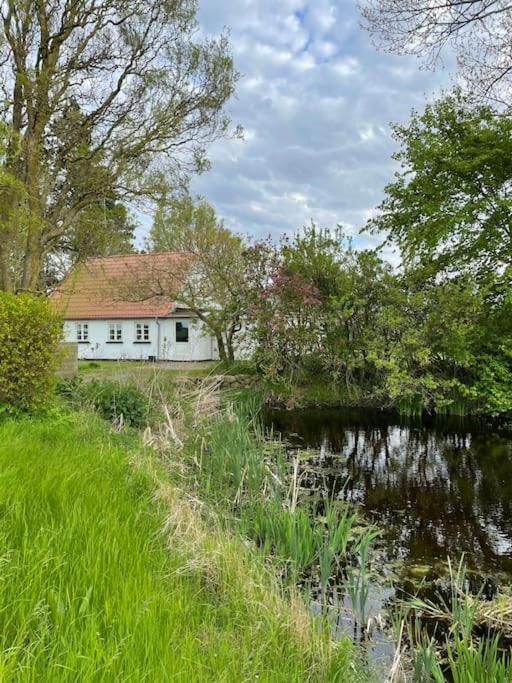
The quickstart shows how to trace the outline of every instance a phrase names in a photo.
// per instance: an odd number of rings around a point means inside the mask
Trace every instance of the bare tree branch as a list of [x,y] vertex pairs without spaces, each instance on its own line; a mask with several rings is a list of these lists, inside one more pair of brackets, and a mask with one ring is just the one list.
[[377,47],[394,53],[418,55],[427,67],[435,67],[444,51],[452,50],[456,58],[460,74],[467,84],[468,91],[476,98],[490,101],[508,108],[512,106],[512,3],[508,0],[360,0],[364,26],[371,34]]

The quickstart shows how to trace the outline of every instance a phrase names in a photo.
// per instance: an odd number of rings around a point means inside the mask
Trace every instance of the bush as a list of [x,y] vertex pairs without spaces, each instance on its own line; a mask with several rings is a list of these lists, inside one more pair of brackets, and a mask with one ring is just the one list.
[[62,320],[53,310],[47,299],[25,294],[15,295],[0,291],[0,412],[9,412],[26,411],[43,406],[48,400],[52,393],[58,359],[57,349],[62,336]]
[[71,403],[75,408],[86,407],[93,408],[105,419],[111,422],[122,420],[123,424],[137,428],[144,427],[147,422],[149,410],[148,399],[140,389],[134,384],[123,384],[113,381],[101,380],[84,381],[79,377],[61,381],[58,386],[58,393]]

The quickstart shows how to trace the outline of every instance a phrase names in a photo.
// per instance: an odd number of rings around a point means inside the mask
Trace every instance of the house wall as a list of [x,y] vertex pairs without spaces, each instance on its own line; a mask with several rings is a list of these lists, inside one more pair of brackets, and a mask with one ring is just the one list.
[[[147,360],[151,355],[160,360],[181,361],[196,361],[211,360],[218,357],[216,345],[212,337],[203,333],[202,323],[192,318],[177,317],[155,320],[156,319],[66,320],[64,328],[66,342],[77,342],[77,323],[88,323],[88,343],[78,342],[78,358],[90,360]],[[176,322],[189,324],[189,342],[176,342]],[[149,342],[136,342],[136,322],[149,325]],[[109,342],[109,326],[110,322],[120,324],[122,329],[122,342]]]
[[[197,319],[181,316],[177,316],[161,320],[161,355],[162,359],[177,361],[184,361],[188,360],[199,361],[217,359],[218,355],[217,348],[214,340],[209,334],[205,334],[203,323]],[[176,339],[176,323],[180,322],[189,325],[189,342],[178,342]]]

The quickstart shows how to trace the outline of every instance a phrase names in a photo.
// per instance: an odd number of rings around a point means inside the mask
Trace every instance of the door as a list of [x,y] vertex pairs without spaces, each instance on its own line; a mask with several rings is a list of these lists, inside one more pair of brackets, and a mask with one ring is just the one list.
[[191,336],[190,321],[186,319],[173,320],[173,331],[174,343],[171,355],[173,360],[182,361],[188,361],[193,360],[191,346]]

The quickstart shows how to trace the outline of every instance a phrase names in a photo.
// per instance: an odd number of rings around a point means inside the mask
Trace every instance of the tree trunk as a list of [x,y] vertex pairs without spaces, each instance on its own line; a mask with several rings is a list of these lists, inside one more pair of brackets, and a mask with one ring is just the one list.
[[226,348],[222,334],[218,333],[215,334],[219,353],[219,356],[220,360],[226,363],[228,362],[228,356],[227,358]]
[[228,339],[226,344],[227,356],[227,360],[229,364],[233,363],[235,359],[235,356],[233,344],[231,339]]
[[13,284],[9,264],[9,259],[8,248],[6,244],[2,241],[0,244],[0,291],[13,292]]
[[28,232],[23,263],[23,272],[21,284],[21,289],[25,291],[34,291],[38,290],[39,279],[43,265],[43,250],[41,244],[41,233],[37,226],[29,225]]
[[27,222],[27,233],[22,276],[21,289],[28,291],[36,291],[43,264],[43,248],[42,244],[43,234],[43,227],[42,204],[39,188],[41,161],[39,131],[34,137],[27,145],[27,155],[26,178],[28,214],[26,218]]
[[233,338],[237,332],[241,331],[241,325],[237,320],[231,327],[227,335],[226,343],[227,355],[227,359],[230,364],[234,362],[235,358],[235,353],[233,343]]

